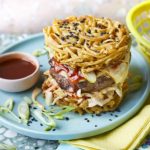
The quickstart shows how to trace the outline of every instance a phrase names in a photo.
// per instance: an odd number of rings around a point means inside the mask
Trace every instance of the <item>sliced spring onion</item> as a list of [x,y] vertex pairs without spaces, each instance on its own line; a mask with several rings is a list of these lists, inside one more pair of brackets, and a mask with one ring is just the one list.
[[59,112],[54,115],[56,116],[63,115],[75,109],[74,107],[70,106],[63,106],[62,109],[64,109]]
[[12,119],[16,119],[14,120],[20,123],[21,121],[12,111],[14,106],[14,102],[12,98],[10,98],[7,100],[6,101],[3,106],[0,106],[0,111],[1,115],[3,113],[9,113],[12,117]]
[[33,104],[43,110],[44,110],[44,106],[39,102],[36,100],[38,95],[41,93],[41,89],[39,88],[35,88],[32,93],[32,98]]
[[23,101],[20,103],[19,102],[18,109],[18,113],[21,119],[24,123],[28,123],[29,119],[30,112],[29,108],[29,104],[28,106],[27,102]]
[[50,106],[51,102],[52,104],[52,99],[53,97],[52,92],[45,92],[45,102],[47,106]]
[[34,110],[33,109],[32,114],[38,121],[47,126],[46,131],[51,130],[51,129],[56,127],[56,124],[52,117],[46,113],[43,112],[39,110]]
[[17,149],[14,145],[2,144],[4,143],[0,144],[0,150],[17,150]]
[[5,104],[4,102],[4,107],[8,109],[10,111],[12,111],[14,106],[14,103],[13,98],[8,98],[10,99],[6,100]]
[[52,49],[46,46],[44,46],[44,49],[50,53],[52,53],[53,55],[54,51]]
[[25,102],[29,105],[30,105],[34,102],[30,99],[32,98],[30,98],[26,96],[23,98]]
[[49,53],[47,51],[42,49],[37,49],[39,50],[36,50],[33,52],[32,53],[34,56],[39,57],[43,55],[45,55]]

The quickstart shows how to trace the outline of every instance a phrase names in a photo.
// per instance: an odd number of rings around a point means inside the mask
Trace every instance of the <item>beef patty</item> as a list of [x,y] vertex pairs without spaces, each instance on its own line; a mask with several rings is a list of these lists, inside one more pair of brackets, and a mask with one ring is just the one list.
[[100,90],[105,88],[111,86],[114,82],[111,78],[103,75],[97,78],[96,82],[94,83],[90,83],[86,80],[80,81],[76,84],[71,83],[71,81],[70,81],[65,77],[57,73],[52,69],[50,69],[50,74],[51,74],[53,78],[55,78],[56,81],[62,89],[66,90],[70,92],[75,92],[79,89],[81,89],[83,93],[84,92],[91,92]]

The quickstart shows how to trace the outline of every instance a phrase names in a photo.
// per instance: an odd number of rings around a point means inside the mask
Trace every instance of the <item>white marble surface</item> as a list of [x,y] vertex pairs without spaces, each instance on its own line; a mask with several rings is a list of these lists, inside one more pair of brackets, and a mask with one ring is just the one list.
[[108,17],[125,22],[125,17],[129,9],[136,4],[145,0],[0,0],[0,16],[1,20],[0,27],[0,32],[3,33],[32,33],[41,32],[44,25],[45,26],[51,24],[52,20],[56,18],[62,18],[73,15],[88,15],[103,16]]

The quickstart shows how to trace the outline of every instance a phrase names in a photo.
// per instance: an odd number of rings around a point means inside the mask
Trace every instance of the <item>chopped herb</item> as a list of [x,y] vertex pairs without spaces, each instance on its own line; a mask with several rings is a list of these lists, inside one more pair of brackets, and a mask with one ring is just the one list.
[[37,49],[39,50],[35,50],[32,54],[37,57],[39,57],[43,55],[47,55],[49,53],[43,49]]

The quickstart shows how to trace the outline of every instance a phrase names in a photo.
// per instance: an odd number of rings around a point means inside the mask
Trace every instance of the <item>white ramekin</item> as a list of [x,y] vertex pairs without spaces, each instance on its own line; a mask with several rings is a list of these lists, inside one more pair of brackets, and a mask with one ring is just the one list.
[[[8,79],[0,78],[0,90],[6,91],[9,92],[19,92],[24,91],[30,88],[38,81],[40,74],[40,70],[39,63],[35,57],[30,54],[22,52],[10,52],[12,53],[8,53],[0,55],[0,62],[3,61],[14,58],[23,59],[28,61],[34,64],[36,67],[35,71],[31,74],[23,78],[17,79]],[[22,68],[17,68],[20,69]]]

